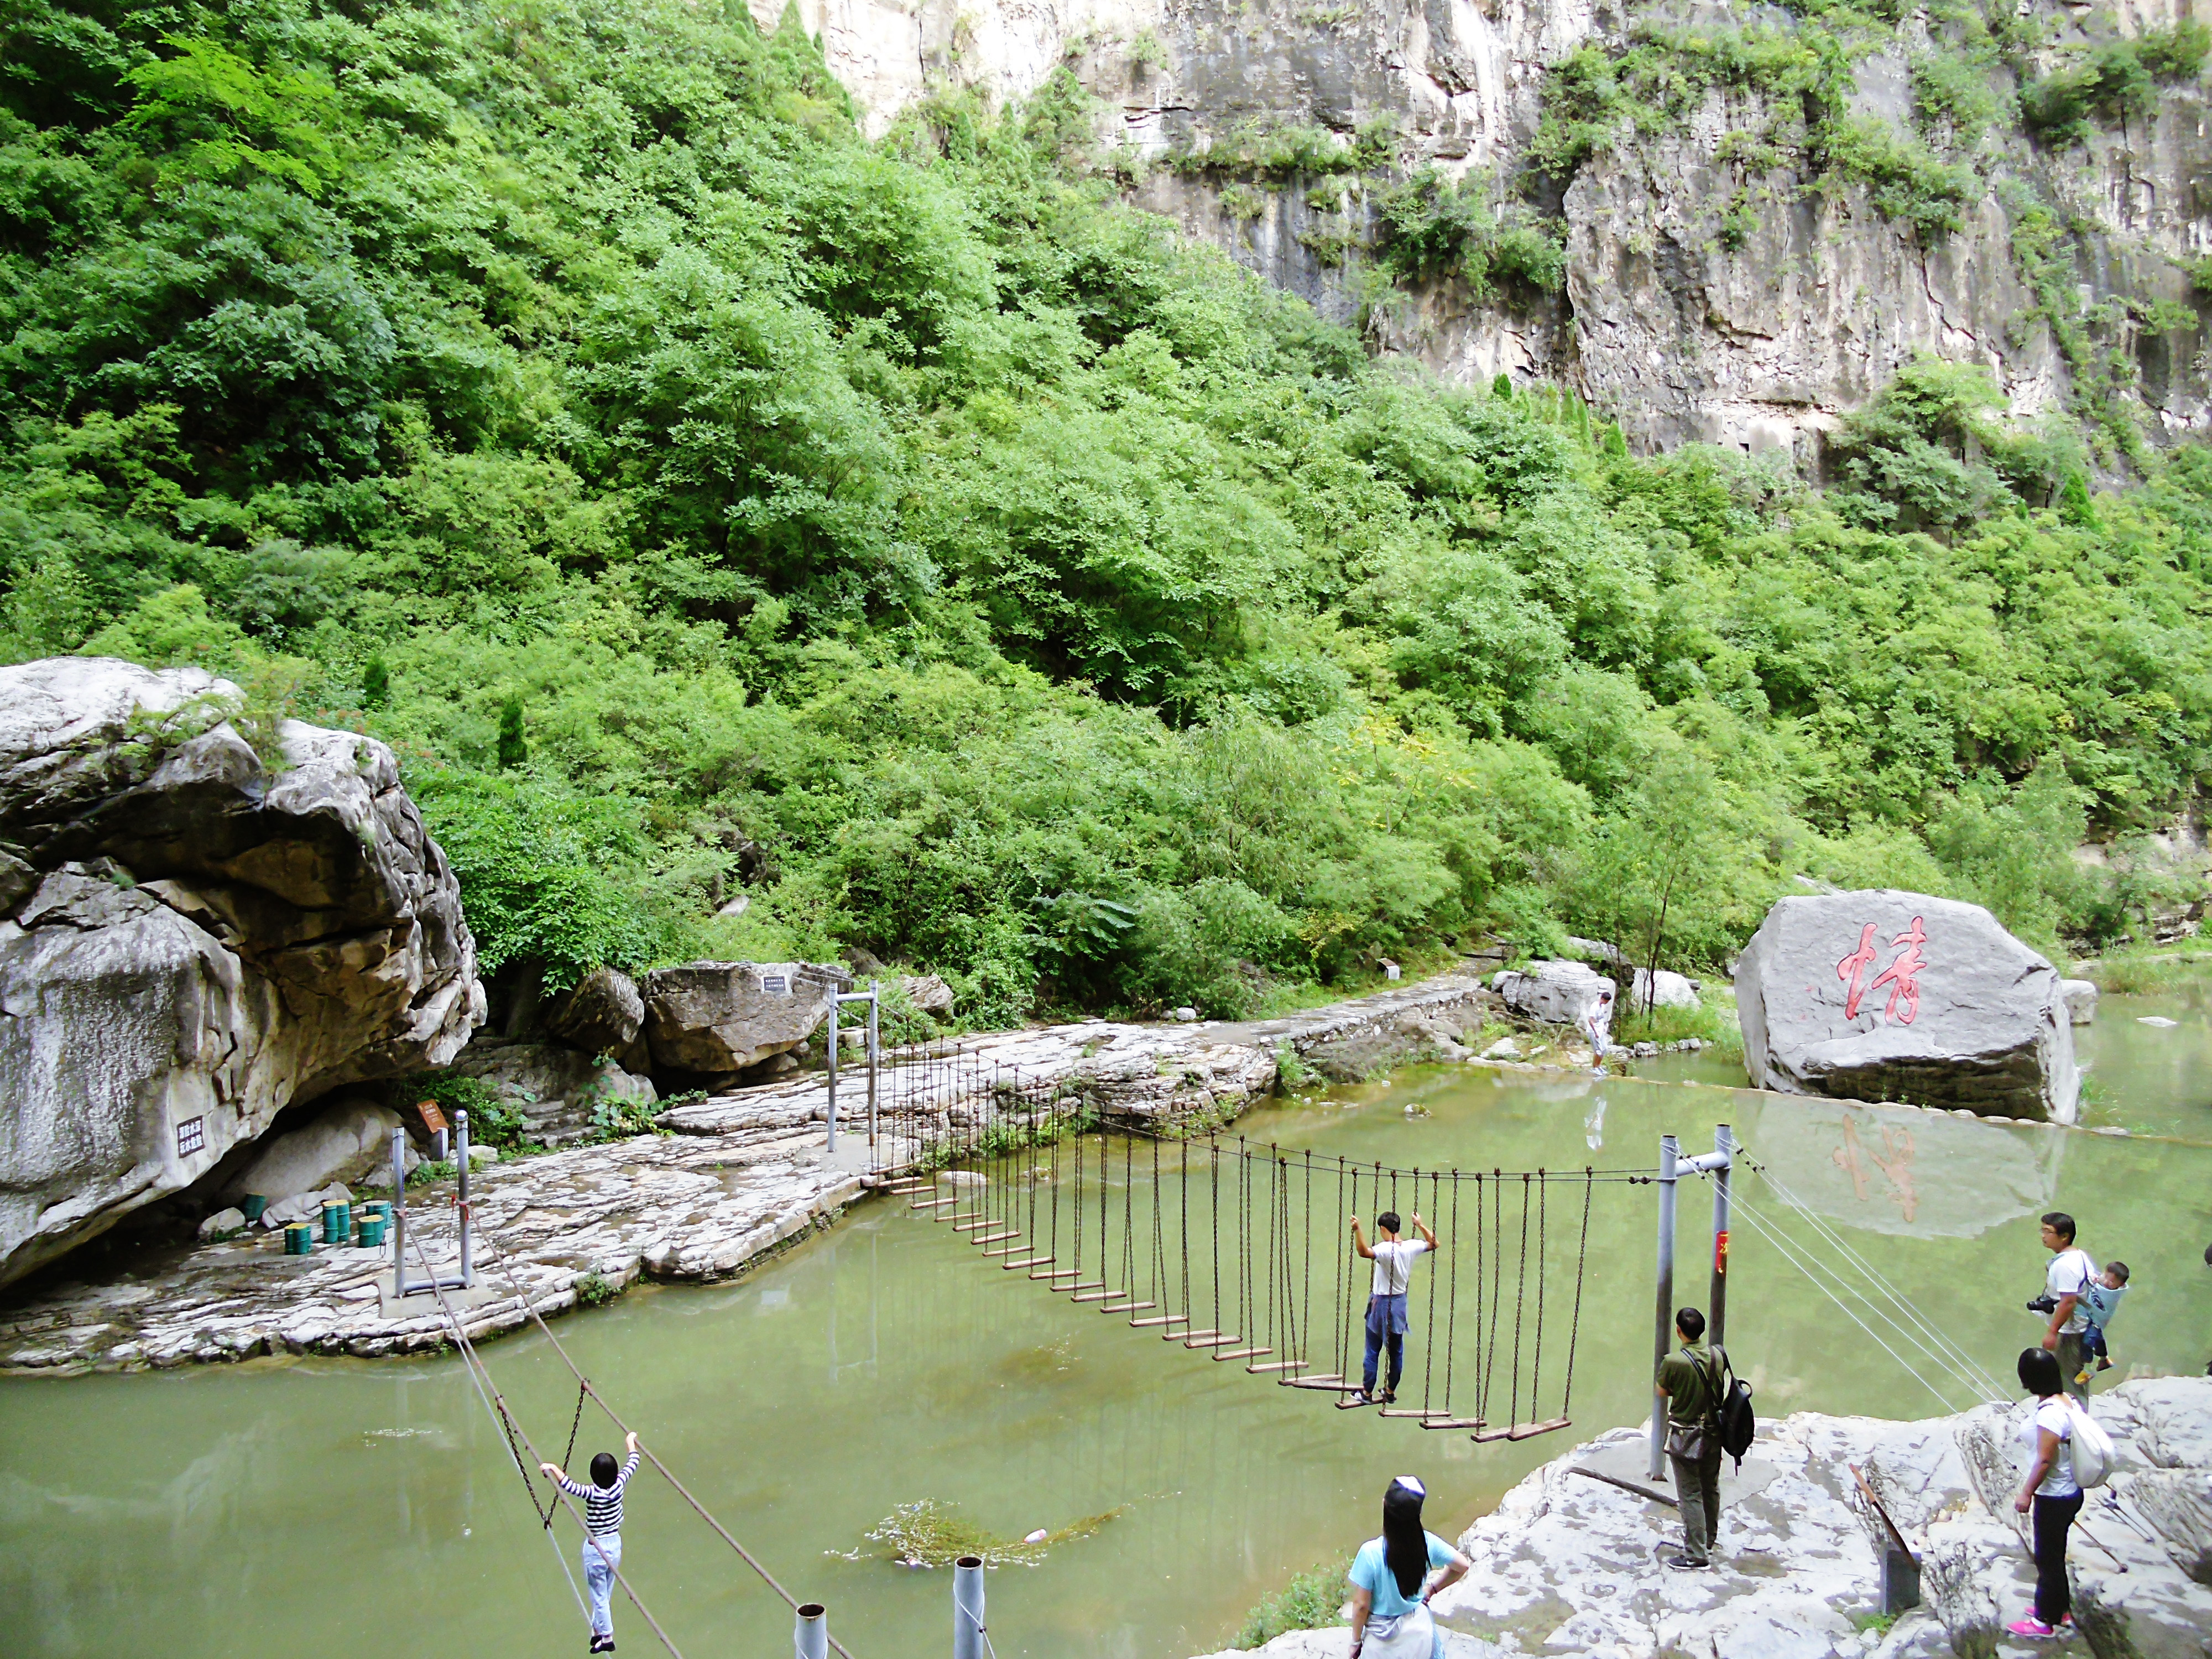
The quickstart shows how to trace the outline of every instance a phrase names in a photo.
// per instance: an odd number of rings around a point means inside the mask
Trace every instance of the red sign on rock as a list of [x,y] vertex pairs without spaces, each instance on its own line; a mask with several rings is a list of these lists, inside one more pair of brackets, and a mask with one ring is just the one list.
[[1927,963],[1920,947],[1928,942],[1922,916],[1915,915],[1909,928],[1892,939],[1892,945],[1903,947],[1886,969],[1868,985],[1864,981],[1865,972],[1876,960],[1875,923],[1863,924],[1856,949],[1837,963],[1838,977],[1846,981],[1845,1018],[1856,1019],[1864,989],[1879,990],[1886,984],[1892,987],[1883,1011],[1885,1020],[1910,1026],[1918,1011],[1917,976]]

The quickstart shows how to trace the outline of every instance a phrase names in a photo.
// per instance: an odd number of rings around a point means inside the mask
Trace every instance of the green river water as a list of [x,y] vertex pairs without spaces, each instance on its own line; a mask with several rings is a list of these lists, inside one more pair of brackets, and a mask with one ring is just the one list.
[[[1589,1433],[1644,1416],[1651,1356],[1653,1188],[1616,1184],[1595,1189],[1570,1433],[1496,1444],[1330,1407],[1328,1395],[1279,1388],[986,1265],[954,1232],[883,1199],[734,1286],[651,1289],[556,1326],[568,1347],[700,1497],[799,1594],[829,1603],[833,1630],[863,1659],[942,1650],[949,1640],[949,1574],[897,1566],[862,1537],[898,1504],[935,1498],[1003,1535],[1119,1510],[1096,1534],[989,1575],[990,1628],[997,1654],[1173,1659],[1226,1644],[1249,1607],[1297,1569],[1341,1555],[1373,1531],[1382,1485],[1403,1470],[1428,1481],[1432,1528],[1455,1531],[1530,1469]],[[20,1656],[210,1655],[287,1648],[505,1657],[582,1651],[582,1624],[504,1449],[455,1358],[410,1362],[272,1361],[158,1375],[0,1381],[0,1650]],[[1729,1073],[1705,1057],[1668,1062],[1668,1079],[1563,1081],[1431,1070],[1248,1114],[1238,1131],[1292,1150],[1430,1168],[1648,1167],[1662,1131],[1701,1151],[1717,1121],[1989,1368],[2002,1376],[2038,1325],[2021,1305],[2042,1279],[2035,1216],[2054,1206],[2075,1212],[2092,1255],[2128,1260],[2137,1287],[2112,1337],[2120,1376],[2202,1370],[2211,1352],[2212,1023],[2200,982],[2154,997],[2108,997],[2097,1027],[2077,1033],[2096,1081],[2087,1121],[2132,1130],[2125,1139],[1794,1101],[1714,1086]],[[1942,1408],[1741,1219],[1734,1237],[1729,1345],[1764,1415],[1804,1408],[1907,1418]],[[625,1569],[687,1656],[786,1651],[789,1615],[647,1470],[629,1496]],[[501,1387],[540,1442],[565,1443],[575,1391],[543,1339],[526,1335],[484,1350]],[[1678,1291],[1705,1299],[1710,1194],[1684,1187]],[[619,1595],[616,1620],[624,1651],[658,1650]],[[1763,1214],[1782,1212],[1765,1181],[1746,1176],[1740,1191]],[[587,1413],[576,1462],[617,1437]],[[1409,1370],[1419,1376],[1423,1333],[1418,1295]],[[1546,1365],[1560,1364],[1557,1303]]]

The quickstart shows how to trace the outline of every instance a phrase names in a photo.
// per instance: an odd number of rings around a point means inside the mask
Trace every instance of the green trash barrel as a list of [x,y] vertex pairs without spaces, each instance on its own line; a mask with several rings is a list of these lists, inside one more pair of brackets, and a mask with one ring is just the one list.
[[307,1255],[312,1254],[313,1246],[313,1230],[307,1222],[296,1222],[286,1224],[284,1238],[284,1253],[289,1255]]
[[342,1200],[326,1200],[322,1206],[323,1242],[329,1244],[341,1245],[349,1242],[351,1232],[350,1205]]
[[265,1195],[256,1194],[247,1194],[241,1199],[240,1207],[246,1221],[249,1224],[258,1222],[268,1207],[269,1200]]

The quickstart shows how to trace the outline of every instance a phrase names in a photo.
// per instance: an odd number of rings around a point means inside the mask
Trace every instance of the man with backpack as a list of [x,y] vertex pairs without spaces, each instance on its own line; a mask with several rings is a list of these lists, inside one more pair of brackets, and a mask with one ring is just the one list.
[[1667,1444],[1684,1529],[1683,1552],[1667,1559],[1668,1566],[1684,1569],[1707,1568],[1717,1543],[1719,1508],[1718,1481],[1723,1449],[1721,1411],[1728,1395],[1722,1378],[1733,1370],[1722,1347],[1705,1345],[1705,1319],[1699,1310],[1686,1307],[1678,1311],[1674,1325],[1681,1346],[1660,1363],[1656,1389],[1668,1416]]

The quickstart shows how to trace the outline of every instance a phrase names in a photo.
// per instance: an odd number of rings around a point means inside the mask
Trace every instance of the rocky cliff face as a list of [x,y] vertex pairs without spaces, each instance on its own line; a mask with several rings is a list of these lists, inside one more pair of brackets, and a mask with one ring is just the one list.
[[[1987,365],[2018,416],[2059,411],[2099,435],[2104,458],[2212,428],[2203,332],[2185,264],[2212,251],[2212,134],[2201,72],[2185,66],[2128,95],[2092,90],[2090,115],[2063,131],[2022,128],[2014,94],[2042,76],[2087,74],[2098,49],[2186,21],[2195,0],[2124,0],[2117,7],[2035,0],[1952,18],[1821,13],[1816,52],[1841,51],[1834,92],[1864,131],[1775,148],[1772,131],[1798,120],[1799,94],[1726,46],[1758,32],[1786,40],[1811,27],[1808,15],[1771,6],[1576,0],[799,0],[799,13],[878,132],[927,93],[974,86],[1003,100],[1031,94],[1064,62],[1101,102],[1101,137],[1125,161],[1132,197],[1395,352],[1460,380],[1536,376],[1574,387],[1642,446],[1706,441],[1817,460],[1820,438],[1916,352]],[[1421,166],[1486,170],[1497,201],[1523,200],[1565,247],[1565,280],[1539,291],[1490,291],[1449,272],[1386,290],[1369,279],[1377,191]],[[1571,165],[1528,166],[1544,112],[1562,107],[1563,67],[1583,47],[1613,59],[1664,34],[1699,63],[1656,121],[1620,117]],[[1395,131],[1381,166],[1327,171],[1250,165],[1251,135],[1316,129],[1345,148],[1380,121]],[[1943,74],[1971,61],[1965,103],[1942,103]],[[1949,193],[1936,228],[1921,191]]]
[[107,659],[58,659],[0,669],[0,1285],[210,1173],[229,1149],[258,1137],[284,1107],[346,1084],[445,1064],[465,1043],[483,1008],[455,878],[400,784],[392,752],[374,740],[284,720],[264,758],[241,732],[240,690],[198,670],[149,671]]

